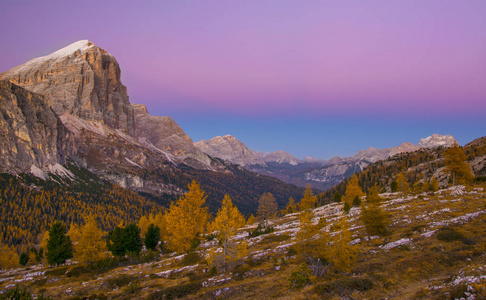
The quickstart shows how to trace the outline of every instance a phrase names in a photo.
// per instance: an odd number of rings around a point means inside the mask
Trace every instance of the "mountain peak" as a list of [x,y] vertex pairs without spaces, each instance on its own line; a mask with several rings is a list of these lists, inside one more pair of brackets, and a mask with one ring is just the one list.
[[90,48],[96,46],[96,45],[88,40],[81,40],[71,44],[52,53],[46,56],[38,58],[41,59],[63,57],[70,55],[78,51],[82,51],[81,52],[85,51]]
[[421,148],[426,148],[445,147],[452,147],[458,145],[458,143],[454,137],[450,135],[446,135],[434,134],[430,136],[422,139],[421,139],[418,145]]
[[112,129],[120,129],[132,136],[135,130],[133,110],[130,106],[126,87],[120,82],[121,70],[118,63],[114,57],[104,50],[88,40],[80,40],[46,56],[35,58],[26,63],[0,74],[0,78],[8,80],[17,85],[21,86],[29,91],[43,95],[48,98],[55,113],[60,116],[69,114],[83,120],[96,122],[107,126]]

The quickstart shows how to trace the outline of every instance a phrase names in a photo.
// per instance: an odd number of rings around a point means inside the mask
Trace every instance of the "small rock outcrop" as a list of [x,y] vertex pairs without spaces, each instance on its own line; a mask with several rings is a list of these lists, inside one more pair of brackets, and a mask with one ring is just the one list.
[[0,80],[0,145],[0,172],[13,173],[49,171],[50,167],[59,164],[65,164],[67,156],[71,155],[74,151],[74,141],[73,137],[50,107],[48,101],[41,95],[33,93],[6,80]]

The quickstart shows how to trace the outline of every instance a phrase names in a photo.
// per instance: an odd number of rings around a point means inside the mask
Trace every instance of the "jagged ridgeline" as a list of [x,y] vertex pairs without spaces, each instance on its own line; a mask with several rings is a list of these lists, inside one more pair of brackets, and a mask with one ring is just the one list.
[[305,190],[273,178],[256,174],[201,152],[172,118],[150,115],[144,105],[130,103],[126,87],[121,82],[121,69],[113,55],[85,39],[46,56],[37,58],[0,74],[0,174],[1,216],[1,239],[9,244],[29,245],[38,242],[38,236],[55,219],[70,223],[82,223],[83,214],[95,213],[104,230],[110,230],[121,221],[132,222],[149,213],[161,211],[187,191],[187,185],[193,180],[198,181],[208,197],[206,204],[213,213],[218,210],[226,193],[244,215],[255,213],[259,196],[266,192],[272,193],[282,209],[290,197],[299,199]]
[[[379,188],[381,192],[392,192],[392,183],[396,182],[397,178],[400,173],[404,174],[411,190],[416,192],[420,191],[425,183],[429,184],[433,177],[437,180],[441,188],[446,187],[452,183],[452,179],[445,170],[444,152],[448,148],[440,147],[429,149],[425,148],[412,152],[399,154],[384,160],[379,161],[370,165],[360,172],[356,174],[361,188],[366,192],[375,185]],[[462,147],[467,157],[467,162],[471,167],[473,174],[477,180],[484,180],[486,175],[486,137],[482,137],[474,140]],[[320,204],[332,202],[335,194],[344,195],[349,178],[325,192],[319,195],[319,200]]]

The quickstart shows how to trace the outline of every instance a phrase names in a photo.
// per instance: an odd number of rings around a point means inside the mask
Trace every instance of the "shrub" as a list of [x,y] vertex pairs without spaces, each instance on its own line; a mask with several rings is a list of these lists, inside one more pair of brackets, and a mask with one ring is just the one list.
[[[0,294],[0,299],[7,299],[26,300],[30,300],[34,299],[32,296],[31,294],[27,292],[25,288],[21,291],[18,285],[16,285],[15,289],[13,289],[9,291],[4,294]],[[53,298],[47,297],[46,297],[42,294],[38,296],[35,299],[40,300],[49,300]]]
[[285,241],[291,238],[289,235],[285,234],[280,234],[282,235],[271,235],[264,237],[263,242],[267,243],[276,242],[280,242]]
[[291,246],[291,248],[290,246],[287,252],[287,256],[290,257],[298,254],[297,250],[293,247],[295,246]]
[[201,258],[197,252],[190,251],[190,252],[185,255],[181,261],[181,265],[184,266],[194,265],[200,262],[201,260]]
[[443,227],[438,230],[437,237],[439,240],[447,242],[458,241],[462,240],[466,237],[463,234],[449,227]]
[[113,278],[109,278],[106,282],[109,288],[113,289],[118,288],[129,285],[132,282],[138,282],[139,280],[138,276],[133,276],[125,274],[120,274]]
[[269,226],[264,229],[263,228],[260,223],[254,230],[249,232],[249,238],[251,238],[256,237],[261,235],[270,233],[274,231],[274,228],[270,226]]
[[304,263],[303,263],[298,270],[292,272],[289,278],[289,284],[291,289],[299,289],[309,284],[310,282],[310,271],[306,264]]
[[233,273],[233,278],[234,276],[235,280],[240,280],[244,279],[245,276],[247,272],[248,272],[252,269],[251,268],[248,264],[243,264],[245,265],[240,265],[236,267]]
[[201,288],[201,283],[197,282],[191,282],[193,283],[189,283],[171,287],[164,289],[165,290],[155,292],[151,294],[146,298],[150,300],[165,299],[178,299],[196,292]]
[[89,272],[84,266],[81,266],[79,265],[72,268],[72,269],[66,272],[66,276],[69,277],[78,277],[82,274]]
[[320,284],[314,287],[314,291],[318,294],[323,296],[327,296],[335,294],[339,294],[341,296],[345,296],[345,294],[350,294],[355,291],[364,292],[373,288],[373,283],[370,279],[361,277],[351,277],[349,278],[345,278],[333,281]]
[[68,267],[60,267],[62,268],[57,268],[50,270],[46,271],[45,274],[45,275],[60,276],[66,274],[67,268]]

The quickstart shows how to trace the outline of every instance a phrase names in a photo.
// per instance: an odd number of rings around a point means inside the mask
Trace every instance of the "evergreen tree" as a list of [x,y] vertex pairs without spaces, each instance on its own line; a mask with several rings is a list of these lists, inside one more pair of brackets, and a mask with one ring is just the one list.
[[345,202],[343,208],[343,210],[346,214],[349,213],[350,209],[350,204],[349,206],[348,202]]
[[141,251],[143,247],[143,243],[141,238],[140,235],[140,228],[135,224],[130,224],[124,228],[124,243],[126,252],[133,255],[138,255]]
[[24,253],[21,253],[19,260],[20,265],[23,266],[27,265],[27,264],[29,261],[29,254],[26,252],[22,252]]
[[452,184],[454,185],[457,183],[461,184],[465,184],[471,182],[474,176],[473,175],[470,167],[466,160],[467,160],[466,154],[462,148],[458,147],[453,147],[444,151],[444,156],[445,160],[446,170],[452,177]]
[[340,193],[336,192],[333,196],[334,202],[337,202],[338,203],[342,201],[342,197]]
[[161,238],[160,230],[159,226],[152,223],[153,224],[150,224],[145,235],[145,245],[147,249],[154,250],[158,244]]
[[51,226],[49,233],[49,238],[47,242],[47,251],[46,255],[47,261],[50,265],[55,265],[64,264],[68,258],[69,259],[73,257],[73,249],[72,244],[70,238],[66,234],[66,226],[58,221],[54,221]]
[[124,238],[124,228],[122,227],[118,227],[118,226],[108,233],[107,242],[107,247],[109,251],[111,251],[114,256],[123,256],[126,254],[126,250]]
[[264,228],[268,228],[268,221],[269,221],[276,217],[278,206],[276,200],[272,194],[267,192],[260,196],[259,200],[259,204],[257,212],[257,218]]
[[203,207],[207,197],[204,191],[200,189],[200,185],[193,180],[192,183],[188,186],[190,190],[175,203],[171,203],[169,211],[165,216],[168,235],[167,239],[170,249],[179,252],[185,252],[191,249],[191,247],[198,236],[204,233],[207,225],[208,216],[207,207]]

